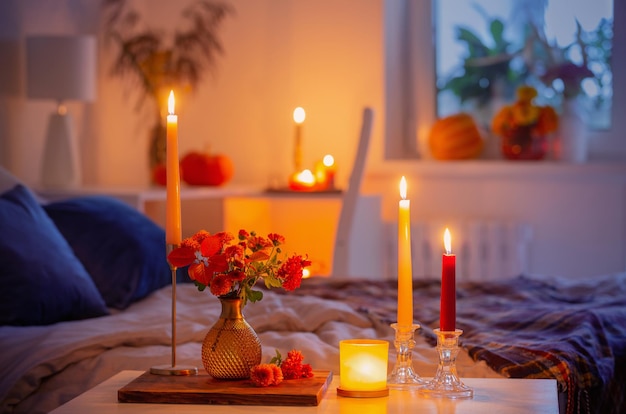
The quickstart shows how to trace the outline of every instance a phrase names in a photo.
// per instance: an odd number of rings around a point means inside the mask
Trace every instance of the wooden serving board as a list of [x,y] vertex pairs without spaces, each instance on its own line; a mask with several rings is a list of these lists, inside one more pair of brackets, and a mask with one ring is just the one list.
[[285,380],[276,386],[258,387],[249,380],[216,380],[208,375],[184,376],[154,375],[148,371],[118,390],[118,401],[124,403],[160,403],[183,404],[244,405],[277,406],[317,406],[322,399],[332,379],[332,372],[314,370],[314,377],[305,379]]

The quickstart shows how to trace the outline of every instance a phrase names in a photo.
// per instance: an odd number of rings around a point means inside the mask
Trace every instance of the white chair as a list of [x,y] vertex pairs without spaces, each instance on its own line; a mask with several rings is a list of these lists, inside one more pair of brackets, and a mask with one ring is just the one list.
[[357,202],[359,195],[369,145],[371,136],[374,113],[371,108],[366,107],[363,111],[361,128],[356,155],[354,161],[347,188],[344,193],[335,238],[331,276],[337,276],[341,277],[350,276],[350,261],[351,257],[350,241],[353,234],[353,226],[357,209]]

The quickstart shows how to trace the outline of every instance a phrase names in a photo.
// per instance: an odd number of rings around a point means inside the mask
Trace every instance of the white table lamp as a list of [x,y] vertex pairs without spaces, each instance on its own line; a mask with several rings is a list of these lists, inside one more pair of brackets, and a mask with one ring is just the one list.
[[93,101],[96,93],[96,39],[92,36],[33,36],[26,39],[27,64],[27,96],[31,99],[49,99],[57,101],[57,109],[50,116],[44,148],[41,170],[42,185],[49,187],[70,187],[80,185],[81,173],[77,144],[71,116],[63,102],[70,100]]

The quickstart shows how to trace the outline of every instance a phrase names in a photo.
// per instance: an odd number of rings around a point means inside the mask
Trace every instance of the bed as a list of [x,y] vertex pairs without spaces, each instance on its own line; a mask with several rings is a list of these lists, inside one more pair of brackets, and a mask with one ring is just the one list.
[[[46,413],[122,370],[145,370],[171,361],[171,282],[163,245],[164,232],[129,207],[106,197],[88,197],[52,203],[39,201],[29,189],[19,185],[0,195],[0,299],[0,413]],[[457,288],[458,327],[464,330],[457,367],[460,377],[533,378],[555,378],[558,382],[562,413],[626,413],[626,274],[614,274],[576,283],[564,279],[524,275],[512,279],[485,283],[458,283]],[[248,304],[243,313],[262,341],[264,360],[269,360],[277,350],[284,354],[292,349],[299,349],[314,369],[339,371],[338,343],[345,338],[378,338],[393,341],[392,323],[396,315],[396,282],[333,278],[304,279],[301,287],[290,293],[275,289],[266,291],[261,302]],[[200,343],[220,312],[219,301],[208,292],[200,292],[181,275],[177,288],[177,363],[201,367]],[[413,363],[418,374],[427,378],[435,373],[437,362],[433,329],[438,326],[439,280],[414,280],[415,321],[423,326],[417,333]],[[390,365],[396,360],[391,346]]]

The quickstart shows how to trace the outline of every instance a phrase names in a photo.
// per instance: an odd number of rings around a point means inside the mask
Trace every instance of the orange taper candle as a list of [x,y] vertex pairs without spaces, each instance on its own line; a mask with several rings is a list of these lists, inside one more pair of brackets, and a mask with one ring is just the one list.
[[410,200],[406,199],[407,191],[407,184],[404,175],[400,182],[400,194],[402,198],[399,202],[398,231],[398,296],[397,323],[401,326],[412,326],[413,322],[413,304],[412,271],[411,245],[410,222]]
[[181,220],[180,193],[180,178],[178,148],[178,126],[177,117],[175,114],[175,100],[173,91],[171,90],[168,101],[167,130],[167,148],[166,162],[167,180],[166,187],[167,191],[166,212],[166,244],[179,245],[182,239]]

